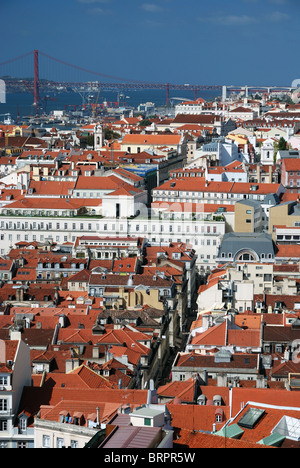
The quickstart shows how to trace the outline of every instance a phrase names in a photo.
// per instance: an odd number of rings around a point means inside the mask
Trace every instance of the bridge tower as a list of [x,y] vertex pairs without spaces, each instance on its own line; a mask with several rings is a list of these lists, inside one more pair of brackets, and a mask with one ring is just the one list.
[[34,50],[34,101],[33,105],[36,106],[37,114],[40,100],[39,91],[39,67],[38,54],[38,50]]

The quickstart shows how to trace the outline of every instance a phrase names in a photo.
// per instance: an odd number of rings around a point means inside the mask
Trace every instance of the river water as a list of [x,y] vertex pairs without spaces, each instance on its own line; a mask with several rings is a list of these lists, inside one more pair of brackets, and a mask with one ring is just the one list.
[[[139,104],[147,102],[153,102],[156,107],[162,107],[166,105],[166,94],[165,90],[149,89],[141,89],[133,90],[131,89],[120,94],[116,91],[110,90],[101,90],[98,100],[99,105],[105,101],[110,102],[119,102],[121,106],[137,108]],[[6,118],[2,114],[11,114],[11,119],[16,120],[19,114],[21,121],[23,117],[35,115],[36,111],[33,105],[33,95],[29,93],[7,93],[6,98],[6,103],[0,103],[0,123]],[[58,93],[45,95],[41,95],[41,103],[43,111],[48,114],[54,110],[64,110],[66,106],[79,106],[77,110],[81,108],[82,104],[87,101],[87,93],[84,97],[76,92]],[[187,100],[194,100],[194,95],[192,91],[182,90],[170,90],[170,102],[174,105],[180,101],[173,98],[183,98]],[[221,92],[213,90],[204,90],[197,96],[209,101],[221,96]],[[93,97],[92,102],[95,102],[97,98],[97,93],[93,93]]]

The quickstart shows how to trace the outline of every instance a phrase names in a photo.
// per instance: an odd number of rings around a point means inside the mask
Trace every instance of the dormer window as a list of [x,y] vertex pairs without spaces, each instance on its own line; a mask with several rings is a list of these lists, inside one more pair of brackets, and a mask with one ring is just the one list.
[[27,430],[28,421],[28,417],[24,414],[23,414],[19,416],[19,429],[20,433],[25,433]]
[[61,411],[59,415],[59,422],[62,423],[69,423],[70,416],[68,412],[66,411]]
[[224,418],[224,413],[222,409],[220,407],[217,411],[216,409],[215,416],[215,421],[216,423],[220,423],[223,422]]
[[83,415],[80,413],[74,413],[73,418],[74,425],[82,425],[82,423]]

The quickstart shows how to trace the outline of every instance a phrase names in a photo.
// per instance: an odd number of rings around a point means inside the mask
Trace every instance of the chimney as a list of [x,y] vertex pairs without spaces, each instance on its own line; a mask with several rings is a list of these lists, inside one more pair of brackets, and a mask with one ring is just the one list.
[[6,344],[4,340],[0,340],[0,363],[6,363]]
[[99,355],[100,355],[99,351],[99,347],[98,346],[94,346],[92,352],[92,357],[95,359],[99,359]]
[[16,300],[19,301],[23,301],[24,299],[24,291],[22,287],[21,287],[17,289],[16,290]]
[[99,407],[96,408],[97,414],[97,420],[96,423],[97,421],[97,426],[99,426],[100,422],[100,418]]

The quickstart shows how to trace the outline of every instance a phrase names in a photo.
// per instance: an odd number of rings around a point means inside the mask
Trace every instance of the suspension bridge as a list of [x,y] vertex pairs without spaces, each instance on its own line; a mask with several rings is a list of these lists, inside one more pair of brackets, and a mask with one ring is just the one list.
[[[105,89],[120,91],[134,89],[158,89],[165,90],[166,96],[166,106],[169,107],[170,97],[170,90],[184,90],[194,92],[194,99],[196,99],[199,92],[203,90],[220,90],[223,88],[218,85],[200,85],[182,84],[160,83],[141,81],[130,79],[89,70],[83,67],[69,63],[63,60],[54,57],[41,51],[35,50],[27,53],[4,62],[0,63],[0,76],[4,76],[2,72],[3,67],[27,57],[33,57],[33,79],[19,80],[8,78],[5,79],[6,84],[11,90],[19,86],[21,81],[33,95],[33,104],[38,107],[40,103],[40,93],[43,91],[47,92],[61,87],[69,89],[79,88],[82,90],[89,90],[93,84],[104,90]],[[75,70],[84,72],[98,81],[90,81],[52,80],[46,78],[40,79],[40,68],[39,61],[40,57],[46,58],[52,61]]]
[[[90,70],[81,66],[72,64],[61,59],[56,58],[39,50],[35,50],[0,63],[0,76],[4,77],[4,72],[10,65],[25,60],[30,60],[31,74],[32,78],[26,78],[22,77],[18,79],[5,76],[5,82],[8,89],[13,91],[23,84],[27,91],[33,93],[33,105],[38,109],[40,105],[42,93],[55,91],[60,88],[72,91],[80,88],[84,92],[92,89],[113,90],[117,91],[145,89],[156,89],[165,90],[166,100],[166,107],[170,107],[170,90],[183,90],[193,92],[194,101],[202,90],[210,90],[219,91],[223,101],[227,99],[227,92],[244,92],[246,97],[250,91],[255,92],[261,91],[270,93],[277,91],[285,91],[295,89],[290,87],[270,86],[252,86],[214,85],[180,84],[149,82],[125,78]],[[72,79],[49,79],[47,76],[47,70],[42,70],[44,76],[41,80],[41,74],[40,59],[49,61],[48,70],[48,74],[53,71],[54,63],[70,70]],[[75,72],[83,74],[85,77],[89,76],[89,80],[74,80]]]

